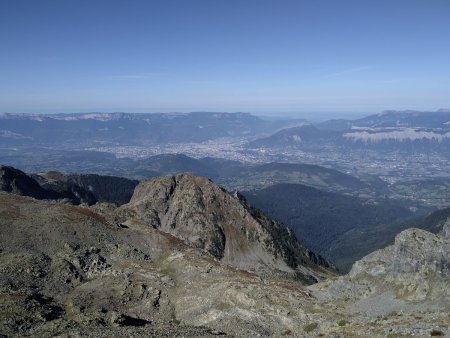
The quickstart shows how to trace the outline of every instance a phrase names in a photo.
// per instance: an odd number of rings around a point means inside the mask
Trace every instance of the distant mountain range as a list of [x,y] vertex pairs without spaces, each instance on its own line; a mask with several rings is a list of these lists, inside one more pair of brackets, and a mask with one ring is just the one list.
[[97,147],[108,145],[155,145],[169,143],[201,142],[226,137],[242,137],[251,140],[247,148],[274,147],[288,147],[307,148],[331,145],[346,147],[368,147],[384,149],[395,149],[411,151],[441,151],[448,152],[450,141],[450,110],[440,110],[436,112],[402,111],[389,111],[355,120],[329,120],[316,125],[311,124],[304,120],[270,119],[263,119],[248,113],[211,113],[205,112],[160,114],[100,113],[74,114],[0,114],[0,140],[4,146],[62,146],[75,148],[84,146]]
[[325,148],[329,146],[337,146],[343,149],[372,149],[393,151],[418,152],[425,152],[429,153],[440,152],[450,155],[450,113],[447,109],[434,112],[400,111],[390,111],[354,120],[331,120],[315,125],[310,124],[284,129],[270,136],[252,141],[247,145],[251,148],[259,148],[264,147],[268,148],[289,147],[304,149]]
[[165,114],[155,113],[151,114],[111,113],[67,114],[12,114],[4,113],[0,114],[0,140],[5,145],[51,145],[56,146],[83,145],[96,146],[110,144],[133,145],[142,145],[166,143],[191,142],[198,142],[225,137],[237,137],[266,134],[288,126],[296,125],[303,122],[303,120],[285,120],[281,119],[268,121],[247,113],[218,113],[195,112],[191,113],[169,113]]
[[[343,171],[375,184],[374,177],[390,183],[397,181],[448,178],[449,174],[447,169],[450,158],[450,110],[441,110],[437,112],[391,111],[354,120],[331,120],[315,125],[303,120],[273,119],[263,119],[247,113],[206,113],[143,114],[109,113],[36,115],[0,114],[0,162],[10,164],[31,172],[56,169],[66,171],[95,173],[143,179],[166,172],[155,165],[154,159],[144,160],[155,155],[182,153],[198,159],[206,157],[219,159],[202,163],[202,169],[195,174],[217,178],[240,172],[241,165],[235,163],[256,164],[274,162],[309,163]],[[191,161],[188,170],[199,167]],[[171,166],[176,170],[178,164],[172,162]],[[241,184],[237,188],[249,189]]]

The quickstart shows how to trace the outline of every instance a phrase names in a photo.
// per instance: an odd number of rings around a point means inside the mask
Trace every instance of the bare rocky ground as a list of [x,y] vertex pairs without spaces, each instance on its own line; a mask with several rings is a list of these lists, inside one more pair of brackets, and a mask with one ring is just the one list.
[[[0,250],[0,334],[9,337],[199,337],[225,336],[248,337],[256,336],[333,337],[385,337],[449,335],[450,315],[449,273],[450,261],[450,239],[446,235],[448,225],[439,236],[415,228],[399,234],[394,245],[374,253],[355,264],[349,275],[339,277],[326,263],[292,240],[283,227],[254,212],[242,201],[203,179],[185,175],[144,182],[138,187],[131,202],[119,208],[109,204],[98,204],[92,207],[64,205],[0,192],[1,245]],[[286,237],[279,239],[269,229],[276,226]],[[222,230],[223,236],[216,237],[209,225]],[[310,286],[313,278],[322,282]],[[196,231],[187,232],[190,226]]]
[[308,287],[317,301],[316,310],[328,317],[331,309],[342,315],[343,332],[350,336],[357,335],[365,328],[368,336],[386,336],[390,337],[409,336],[449,336],[450,314],[450,219],[448,219],[441,233],[436,235],[426,231],[412,228],[404,231],[397,235],[394,244],[384,249],[376,251],[355,263],[349,274],[341,277],[328,280]]

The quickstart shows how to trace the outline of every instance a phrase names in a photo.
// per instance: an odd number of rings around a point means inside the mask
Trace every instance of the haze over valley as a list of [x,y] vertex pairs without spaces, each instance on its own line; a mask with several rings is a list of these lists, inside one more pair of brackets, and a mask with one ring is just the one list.
[[[157,173],[166,174],[184,170],[193,171],[216,179],[230,189],[246,190],[279,182],[299,182],[285,178],[260,177],[254,180],[244,172],[250,168],[257,168],[265,163],[296,163],[314,165],[336,170],[356,178],[373,187],[365,189],[360,185],[359,192],[368,196],[381,195],[390,189],[388,194],[401,199],[412,199],[431,206],[445,206],[449,199],[445,189],[433,189],[435,193],[425,196],[423,187],[412,193],[408,190],[409,186],[440,184],[447,187],[450,177],[449,168],[450,148],[450,111],[442,109],[436,112],[402,111],[389,111],[355,120],[334,120],[313,124],[303,119],[277,119],[266,120],[248,113],[133,114],[115,113],[41,115],[25,115],[3,114],[0,118],[0,138],[2,142],[0,154],[3,163],[8,163],[29,172],[53,170],[109,174],[138,179],[144,179]],[[167,154],[182,154],[200,161],[174,157],[173,168],[158,168],[158,162]],[[349,189],[345,193],[356,193]]]

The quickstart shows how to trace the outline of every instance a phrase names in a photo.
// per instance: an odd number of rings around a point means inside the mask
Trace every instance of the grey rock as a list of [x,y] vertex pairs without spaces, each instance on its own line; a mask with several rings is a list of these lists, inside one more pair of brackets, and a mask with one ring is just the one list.
[[285,273],[294,273],[306,282],[314,282],[330,274],[329,266],[326,260],[300,245],[291,230],[284,225],[269,219],[259,211],[250,207],[240,194],[231,195],[208,179],[187,174],[177,174],[179,175],[153,179],[142,182],[137,186],[129,204],[123,206],[119,212],[127,212],[132,218],[137,219],[148,225],[173,235],[188,242],[195,247],[204,250],[220,261],[231,266],[264,274],[270,273],[275,270]]
[[383,249],[375,251],[354,264],[349,274],[311,287],[314,294],[318,299],[327,302],[342,302],[354,312],[362,312],[374,314],[384,314],[394,311],[450,311],[450,238],[419,229],[412,228],[402,232],[396,236],[394,244]]

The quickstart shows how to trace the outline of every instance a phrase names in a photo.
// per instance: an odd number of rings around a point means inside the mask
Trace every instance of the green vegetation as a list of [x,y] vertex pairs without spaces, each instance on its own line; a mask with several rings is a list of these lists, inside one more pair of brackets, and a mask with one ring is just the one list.
[[349,321],[345,320],[341,320],[338,322],[338,326],[345,326],[350,323]]
[[[342,241],[341,237],[351,230],[366,231],[380,224],[389,224],[397,220],[409,219],[413,216],[411,211],[399,203],[389,200],[373,200],[369,201],[350,196],[327,192],[303,185],[297,184],[278,184],[267,188],[255,191],[243,192],[250,203],[264,212],[270,217],[289,225],[303,244],[307,247],[331,260],[340,269],[347,270],[355,260],[370,252],[358,247],[356,251],[351,248],[356,244],[352,241]],[[349,250],[340,252],[340,246],[345,246],[349,243]],[[342,259],[351,264],[340,264]],[[331,255],[330,249],[334,250]]]
[[313,331],[318,327],[318,323],[312,323],[308,324],[303,327],[304,331],[308,333]]
[[[259,209],[249,206],[248,210],[254,218],[258,220],[270,234],[271,238],[267,240],[266,245],[270,247],[273,246],[275,256],[277,256],[277,252],[280,252],[287,265],[295,269],[298,265],[309,266],[315,264],[319,264],[326,267],[329,267],[328,262],[322,257],[311,252],[300,245],[292,231],[287,227],[280,223],[267,219],[265,215]],[[298,272],[297,271],[296,278],[308,284],[312,284],[318,281],[314,277]]]
[[450,178],[434,178],[432,179],[427,179],[415,181],[398,182],[390,187],[390,193],[393,198],[404,199],[410,199],[419,200],[425,204],[432,206],[442,207],[446,207],[450,205]]
[[411,228],[418,228],[429,231],[433,233],[438,233],[442,228],[444,222],[450,215],[450,208],[440,210],[436,211],[426,216],[384,224],[377,225],[369,229],[353,229],[344,234],[340,239],[339,247],[335,246],[330,248],[330,255],[338,258],[332,262],[341,267],[350,268],[356,258],[358,259],[369,253],[393,243],[395,236],[402,231]]

